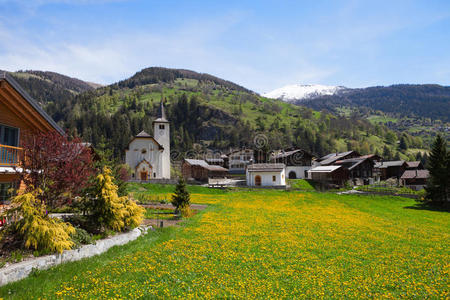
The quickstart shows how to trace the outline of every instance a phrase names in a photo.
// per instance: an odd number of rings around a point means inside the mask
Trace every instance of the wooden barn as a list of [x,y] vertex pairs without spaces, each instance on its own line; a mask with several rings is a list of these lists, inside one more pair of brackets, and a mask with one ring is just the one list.
[[349,178],[349,171],[342,166],[317,166],[308,171],[308,178],[319,182],[330,183],[339,185],[343,185]]
[[204,160],[189,159],[185,159],[182,164],[182,176],[187,180],[191,179],[203,182],[207,182],[209,178],[224,178],[228,175],[228,170],[220,166],[216,165],[210,165]]
[[380,161],[382,162],[377,162],[374,167],[374,171],[375,171],[377,178],[378,176],[380,180],[385,180],[391,178],[393,178],[400,179],[407,167],[407,163],[404,161]]

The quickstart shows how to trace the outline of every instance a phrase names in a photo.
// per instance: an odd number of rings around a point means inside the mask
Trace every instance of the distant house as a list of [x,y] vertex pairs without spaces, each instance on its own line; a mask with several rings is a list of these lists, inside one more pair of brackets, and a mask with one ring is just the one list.
[[220,166],[216,165],[209,165],[205,160],[189,159],[185,159],[182,164],[182,174],[184,178],[188,180],[193,179],[198,181],[205,182],[210,178],[224,178],[228,175],[228,170]]
[[274,154],[270,157],[270,163],[282,163],[286,165],[286,173],[289,179],[302,179],[307,178],[307,171],[312,168],[312,155],[304,150],[300,149],[297,149],[289,151],[279,151]]
[[5,202],[9,201],[11,196],[10,189],[19,188],[18,175],[15,169],[19,163],[22,155],[22,139],[25,133],[31,134],[38,133],[43,133],[51,131],[55,131],[64,136],[64,132],[49,115],[47,115],[31,96],[7,73],[0,72],[0,206]]
[[360,157],[359,153],[355,151],[346,151],[348,152],[335,153],[331,153],[327,155],[316,160],[317,163],[322,166],[326,166],[334,164],[336,161],[341,160],[353,158]]
[[318,166],[313,168],[308,171],[308,178],[319,182],[330,183],[339,185],[343,185],[349,178],[349,171],[341,165],[333,166]]
[[415,169],[417,170],[406,170],[400,178],[403,185],[414,190],[420,190],[424,188],[430,175],[428,170],[419,170]]
[[361,157],[353,158],[349,159],[339,160],[334,163],[334,165],[338,165],[342,166],[349,171],[349,175],[350,179],[352,179],[354,184],[358,185],[365,184],[369,184],[369,179],[373,177],[373,173],[374,163],[370,157],[366,156]]
[[262,163],[260,164],[253,164],[248,166],[246,172],[246,177],[247,185],[250,186],[284,187],[286,186],[286,177],[285,179],[286,165],[279,163]]
[[241,149],[243,150],[238,150],[230,153],[228,156],[229,171],[230,173],[239,174],[245,174],[246,170],[246,167],[253,162],[254,162],[254,150],[250,149]]
[[223,158],[206,158],[205,161],[210,165],[217,165],[223,167],[224,167],[225,162]]
[[362,158],[370,158],[372,161],[377,162],[382,161],[383,159],[382,157],[376,154],[369,154],[367,155],[363,155],[359,157]]
[[424,168],[423,164],[419,161],[413,161],[411,162],[406,162],[407,166],[406,165],[406,170],[423,170]]
[[374,171],[375,171],[377,177],[381,180],[385,180],[391,178],[393,178],[400,179],[407,167],[407,163],[404,161],[380,161],[382,162],[377,162],[374,167]]

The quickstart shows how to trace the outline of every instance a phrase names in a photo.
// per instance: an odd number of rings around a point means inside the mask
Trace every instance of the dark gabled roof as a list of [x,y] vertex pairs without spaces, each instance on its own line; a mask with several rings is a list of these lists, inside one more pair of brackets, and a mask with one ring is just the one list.
[[141,131],[140,133],[135,136],[137,137],[141,137],[149,138],[153,137],[144,131]]
[[261,172],[269,172],[282,171],[285,167],[285,165],[284,164],[280,164],[272,163],[274,164],[266,163],[263,163],[259,164],[254,164],[250,165],[247,167],[248,171],[256,172],[254,171]]
[[333,163],[353,153],[355,153],[359,155],[356,151],[346,151],[348,152],[336,153],[332,153],[325,156],[321,158],[320,159],[319,161],[321,165],[328,165]]
[[379,169],[391,167],[398,167],[402,166],[407,163],[404,161],[381,161],[383,162],[378,162],[375,164],[375,168],[379,168]]
[[418,168],[422,165],[420,161],[414,161],[410,162],[406,162],[408,168]]
[[413,178],[421,179],[425,179],[429,177],[429,171],[427,170],[406,170],[401,177],[401,179],[415,179]]
[[306,151],[302,149],[294,149],[296,150],[286,151],[280,151],[276,154],[271,157],[270,160],[276,160],[281,158],[285,158],[300,152],[303,154],[301,155],[306,155],[310,157],[312,157],[312,155]]
[[12,78],[12,76],[5,72],[0,72],[0,80],[4,80],[10,84],[39,114],[56,130],[62,135],[65,135],[65,133],[61,127],[47,114],[31,96]]
[[352,170],[353,169],[364,162],[368,160],[372,162],[373,165],[373,162],[370,157],[364,156],[365,157],[360,157],[347,159],[336,161],[334,164],[338,165],[342,165],[348,169],[348,170]]

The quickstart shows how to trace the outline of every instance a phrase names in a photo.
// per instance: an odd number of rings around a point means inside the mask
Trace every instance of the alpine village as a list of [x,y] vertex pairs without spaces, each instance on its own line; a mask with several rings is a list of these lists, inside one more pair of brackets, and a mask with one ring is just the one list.
[[[97,84],[54,72],[34,70],[0,71],[0,299],[196,299],[200,298],[275,299],[450,299],[450,87],[433,84],[402,84],[361,88],[336,87],[332,92],[324,92],[320,86],[300,85],[261,94],[226,79],[185,69],[148,67],[112,84]],[[302,96],[291,96],[292,89],[306,93]]]

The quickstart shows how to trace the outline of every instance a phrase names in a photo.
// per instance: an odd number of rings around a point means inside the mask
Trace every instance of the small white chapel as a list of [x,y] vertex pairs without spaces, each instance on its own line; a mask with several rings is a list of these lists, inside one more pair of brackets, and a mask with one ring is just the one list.
[[153,179],[170,179],[170,173],[171,169],[170,160],[170,131],[169,122],[166,117],[163,101],[161,101],[157,119],[153,121],[154,136],[153,137],[144,131],[135,136],[128,145],[126,152],[125,163],[131,168],[132,172],[131,176],[133,181],[147,181]]

